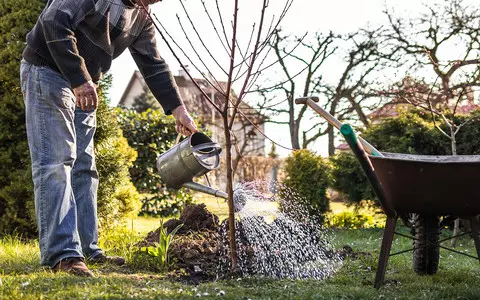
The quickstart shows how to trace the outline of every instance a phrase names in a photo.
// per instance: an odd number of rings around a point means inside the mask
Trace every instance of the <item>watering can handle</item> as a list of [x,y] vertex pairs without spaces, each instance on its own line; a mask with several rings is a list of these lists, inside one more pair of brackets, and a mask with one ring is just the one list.
[[205,148],[213,148],[213,150],[205,153],[207,155],[213,152],[215,152],[216,155],[215,156],[216,158],[214,166],[215,169],[219,166],[220,162],[220,156],[218,155],[221,151],[222,150],[219,144],[213,142],[211,143],[206,143],[202,144],[192,147],[192,151],[198,151],[199,153],[203,153],[200,151],[197,150],[199,150]]
[[212,148],[219,153],[223,150],[222,149],[219,145],[218,143],[212,142],[210,143],[205,143],[192,147],[192,150],[196,150],[206,148]]
[[[312,108],[316,112],[322,116],[330,124],[335,127],[339,130],[343,125],[341,122],[314,102],[319,102],[319,97],[313,96],[311,97],[303,97],[295,99],[295,104],[305,104]],[[357,137],[360,142],[364,148],[366,152],[373,156],[383,156],[383,154],[375,148],[369,143],[361,137]]]
[[178,133],[177,137],[176,137],[174,145],[177,145],[180,141],[182,134]]

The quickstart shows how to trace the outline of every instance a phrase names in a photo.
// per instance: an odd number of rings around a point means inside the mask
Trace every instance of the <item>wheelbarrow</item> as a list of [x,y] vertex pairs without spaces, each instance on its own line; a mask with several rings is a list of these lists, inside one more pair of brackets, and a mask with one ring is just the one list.
[[[480,189],[478,182],[480,175],[480,155],[433,156],[427,155],[416,155],[380,152],[364,140],[357,136],[350,125],[341,123],[315,103],[316,97],[295,99],[297,104],[307,104],[341,132],[358,160],[380,202],[383,212],[387,215],[381,246],[374,287],[379,288],[383,283],[388,262],[390,256],[413,251],[413,259],[414,271],[419,274],[435,274],[438,268],[440,248],[473,258],[480,261],[480,250],[479,223],[477,217],[480,213]],[[441,245],[442,242],[468,234],[473,238],[477,254],[477,257]],[[459,217],[470,222],[470,231],[440,240],[440,231],[444,224]],[[390,253],[394,234],[412,239],[414,247],[397,253]],[[397,222],[399,218],[408,226],[412,228],[413,236],[409,236],[395,231]]]

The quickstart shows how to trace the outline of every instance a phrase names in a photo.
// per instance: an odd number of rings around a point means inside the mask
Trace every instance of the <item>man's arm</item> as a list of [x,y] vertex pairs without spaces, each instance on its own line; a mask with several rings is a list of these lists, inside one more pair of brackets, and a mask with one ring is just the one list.
[[52,1],[42,14],[40,18],[47,45],[52,56],[61,73],[67,78],[73,88],[92,80],[87,68],[84,60],[79,54],[76,43],[76,39],[74,31],[78,25],[85,17],[87,13],[94,8],[95,2],[92,0],[81,1],[75,0],[65,0],[61,1]]
[[159,102],[167,115],[172,114],[176,120],[176,131],[184,135],[189,135],[198,131],[194,122],[183,103],[179,91],[172,74],[163,58],[159,55],[156,43],[154,25],[149,20],[146,27],[138,38],[129,48],[133,58],[152,93]]
[[60,71],[68,80],[73,90],[76,97],[76,104],[84,110],[93,109],[97,107],[98,99],[96,88],[88,71],[84,60],[79,54],[76,43],[74,31],[77,26],[85,17],[88,12],[94,9],[95,3],[93,0],[80,1],[76,0],[66,0],[62,1],[50,1],[49,5],[42,14],[40,19],[48,48],[56,64]]
[[129,48],[131,54],[148,86],[152,93],[159,102],[167,115],[172,114],[172,111],[177,107],[183,105],[183,103],[177,86],[167,64],[160,55],[157,48],[155,36],[155,29],[151,21],[149,20],[142,33]]

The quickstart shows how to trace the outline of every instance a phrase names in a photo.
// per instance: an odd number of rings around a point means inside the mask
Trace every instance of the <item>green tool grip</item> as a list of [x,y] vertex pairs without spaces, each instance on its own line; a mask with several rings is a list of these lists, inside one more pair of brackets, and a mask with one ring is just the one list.
[[381,205],[384,212],[389,216],[396,216],[396,212],[392,208],[388,206],[383,188],[376,174],[369,158],[358,139],[352,127],[348,124],[343,124],[340,129],[340,131],[349,145],[355,155],[359,161],[361,166],[375,193],[380,200]]
[[[352,127],[348,124],[345,124],[340,127],[340,131],[345,138],[347,139],[347,135],[352,142],[353,143],[358,145],[361,144],[365,144],[363,143],[359,143],[359,139],[356,135]],[[372,146],[368,144],[371,148],[370,147],[371,153],[369,155],[382,157],[384,155],[383,154]],[[348,144],[348,139],[347,142]]]

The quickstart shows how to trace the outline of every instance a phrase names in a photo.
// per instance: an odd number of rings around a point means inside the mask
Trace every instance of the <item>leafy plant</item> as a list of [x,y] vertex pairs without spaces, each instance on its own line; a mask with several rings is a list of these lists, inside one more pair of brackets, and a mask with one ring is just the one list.
[[138,250],[138,246],[136,244],[142,240],[143,236],[138,232],[133,229],[133,223],[131,228],[125,223],[102,231],[99,240],[99,244],[102,249],[108,253],[114,253],[123,257],[124,257],[129,265],[132,261],[134,256]]
[[353,211],[341,211],[343,212],[332,214],[327,214],[326,219],[325,226],[333,228],[350,229],[354,229],[367,228],[378,227],[372,215],[362,213]]
[[171,244],[176,233],[184,224],[180,224],[169,233],[167,228],[164,228],[163,223],[163,218],[160,222],[159,233],[159,241],[154,244],[156,246],[142,247],[141,250],[145,252],[149,255],[158,258],[160,264],[162,268],[166,268],[169,264],[169,260],[168,251],[170,244]]
[[177,135],[175,131],[174,118],[164,114],[159,110],[149,109],[141,113],[131,110],[116,109],[117,118],[129,145],[137,151],[138,156],[129,170],[132,180],[136,188],[143,194],[141,214],[166,217],[179,214],[184,206],[193,202],[193,197],[188,193],[183,190],[168,189],[161,179],[156,169],[156,161],[158,156],[174,146]]
[[282,198],[288,202],[295,201],[298,207],[304,207],[309,216],[317,218],[321,222],[324,214],[329,210],[329,200],[327,190],[330,183],[330,166],[328,160],[308,150],[303,149],[295,151],[286,159],[284,169],[286,177],[283,182],[280,191]]
[[402,111],[397,117],[385,119],[380,123],[371,126],[361,135],[374,146],[381,151],[399,153],[434,155],[438,155],[449,154],[449,142],[435,129],[433,124],[424,112],[416,110],[410,110],[406,111]]

